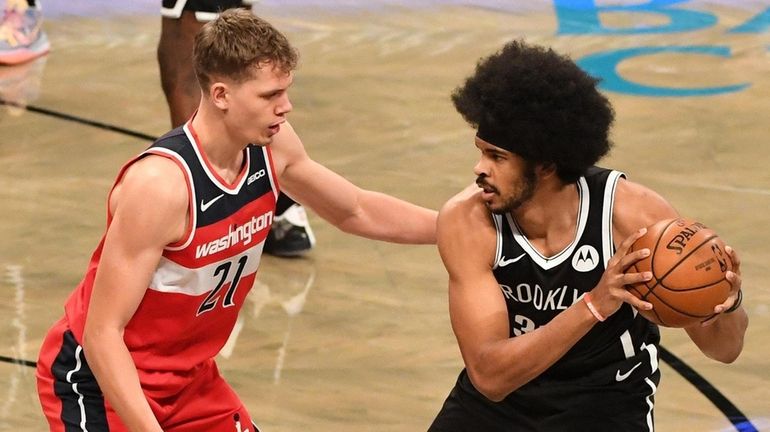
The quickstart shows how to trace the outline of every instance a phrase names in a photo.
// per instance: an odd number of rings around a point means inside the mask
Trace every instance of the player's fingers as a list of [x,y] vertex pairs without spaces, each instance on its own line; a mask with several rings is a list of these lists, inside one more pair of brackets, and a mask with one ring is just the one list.
[[627,237],[621,244],[618,249],[617,252],[618,255],[622,256],[626,254],[635,241],[642,237],[647,231],[647,228],[641,228]]
[[[608,267],[614,266],[618,264],[628,252],[633,243],[646,233],[647,228],[643,228],[628,236],[620,245],[608,263]],[[627,266],[622,266],[623,270],[624,270],[629,266],[625,265]]]
[[627,295],[622,295],[622,299],[624,302],[629,304],[638,310],[648,311],[653,309],[653,304],[646,301],[640,299],[629,292],[627,292]]
[[650,281],[652,278],[652,272],[648,271],[643,272],[630,272],[620,275],[619,282],[623,287],[640,283],[644,283]]
[[724,302],[715,306],[714,308],[714,312],[715,314],[719,314],[728,309],[736,302],[731,297],[727,297],[729,298]]
[[619,262],[618,265],[623,272],[627,271],[630,266],[635,263],[649,256],[651,251],[647,248],[643,248],[624,255]]
[[727,298],[724,302],[720,304],[715,306],[714,309],[715,314],[718,314],[730,309],[738,302],[740,294],[738,290],[734,290]]
[[739,274],[740,274],[740,264],[741,262],[739,257],[737,253],[732,247],[726,245],[725,249],[726,251],[729,255],[731,259],[732,263],[733,271]]
[[742,283],[742,279],[739,274],[732,271],[728,271],[725,275],[726,278],[730,283],[732,287],[731,292],[735,294],[741,289]]

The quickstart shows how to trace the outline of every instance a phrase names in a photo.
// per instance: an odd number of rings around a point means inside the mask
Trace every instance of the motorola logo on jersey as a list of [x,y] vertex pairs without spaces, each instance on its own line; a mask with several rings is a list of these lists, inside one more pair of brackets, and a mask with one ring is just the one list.
[[270,211],[259,216],[255,216],[242,225],[232,225],[228,227],[228,233],[221,237],[210,242],[196,246],[196,259],[203,257],[225,250],[242,242],[244,245],[248,245],[252,240],[253,235],[271,226],[274,212]]
[[596,268],[599,264],[599,253],[592,245],[583,245],[577,250],[572,259],[572,265],[575,270],[581,272],[588,272]]

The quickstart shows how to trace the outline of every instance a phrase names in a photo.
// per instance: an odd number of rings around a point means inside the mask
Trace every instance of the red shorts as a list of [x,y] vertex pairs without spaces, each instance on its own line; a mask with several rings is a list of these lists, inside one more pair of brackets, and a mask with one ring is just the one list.
[[[52,432],[62,432],[72,430],[87,430],[92,432],[113,431],[128,431],[103,395],[83,355],[82,348],[69,329],[65,319],[60,319],[49,331],[41,348],[36,370],[38,395]],[[152,410],[165,432],[258,432],[242,402],[220,375],[215,363],[211,360],[196,370],[195,375],[184,387],[166,397],[151,396],[144,392]]]

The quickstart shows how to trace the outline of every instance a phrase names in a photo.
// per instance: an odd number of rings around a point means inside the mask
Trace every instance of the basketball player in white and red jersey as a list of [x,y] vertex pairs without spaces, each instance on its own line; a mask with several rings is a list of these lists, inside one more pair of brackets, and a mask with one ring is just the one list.
[[[650,252],[646,249],[628,253],[630,245],[654,222],[679,216],[673,207],[656,192],[625,179],[623,173],[593,166],[610,150],[609,129],[615,115],[609,102],[596,88],[597,82],[567,57],[545,48],[514,41],[478,63],[475,73],[452,94],[456,109],[477,129],[475,144],[481,155],[474,169],[476,183],[444,204],[438,219],[438,247],[449,277],[449,304],[451,321],[465,365],[429,432],[593,431],[653,431],[654,396],[659,380],[658,329],[634,310],[652,308],[626,290],[626,285],[649,280],[652,274],[626,270]],[[736,359],[742,350],[748,318],[740,303],[740,268],[737,255],[729,249],[735,267],[726,275],[732,286],[730,296],[714,310],[715,318],[685,330],[704,355],[727,364]]]
[[249,12],[232,8],[204,26],[196,38],[193,59],[203,94],[196,113],[185,125],[171,131],[122,168],[108,198],[107,231],[94,253],[84,279],[67,300],[64,317],[52,326],[41,348],[37,370],[39,398],[52,431],[86,430],[91,431],[241,432],[258,430],[239,398],[219,374],[214,358],[226,341],[258,269],[264,242],[274,217],[276,198],[282,189],[343,231],[374,239],[413,244],[435,243],[435,212],[383,194],[362,190],[309,158],[285,116],[293,109],[287,94],[298,55],[281,33]]

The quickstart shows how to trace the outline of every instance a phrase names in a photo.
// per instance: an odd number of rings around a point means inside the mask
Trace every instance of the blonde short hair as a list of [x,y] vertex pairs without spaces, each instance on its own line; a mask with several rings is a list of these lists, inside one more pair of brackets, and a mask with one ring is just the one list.
[[194,70],[202,88],[206,89],[212,83],[212,77],[228,78],[236,82],[242,82],[253,76],[254,69],[267,65],[271,65],[288,74],[297,67],[299,53],[291,45],[286,37],[266,21],[256,16],[248,10],[236,8],[224,11],[215,19],[205,24],[195,38],[192,57]]

